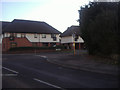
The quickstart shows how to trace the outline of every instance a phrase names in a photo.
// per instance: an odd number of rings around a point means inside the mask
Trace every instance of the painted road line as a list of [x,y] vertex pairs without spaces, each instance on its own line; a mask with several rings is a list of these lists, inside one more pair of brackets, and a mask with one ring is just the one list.
[[3,67],[2,68],[12,72],[14,73],[18,73],[16,74],[20,73],[14,70],[8,69],[10,68]]
[[47,58],[47,56],[40,55],[36,55],[34,56],[39,56],[45,58]]
[[64,89],[60,87],[49,83],[38,79],[34,78],[34,80],[47,85],[50,86],[51,86],[55,88]]
[[46,56],[42,56],[40,57],[47,58]]
[[17,74],[0,74],[0,76],[17,76]]

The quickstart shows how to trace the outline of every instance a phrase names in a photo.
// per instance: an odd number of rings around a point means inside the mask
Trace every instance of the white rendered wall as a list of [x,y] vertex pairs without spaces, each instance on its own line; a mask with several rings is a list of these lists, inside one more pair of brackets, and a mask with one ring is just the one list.
[[73,42],[73,37],[72,36],[68,36],[66,37],[61,37],[61,43],[69,43]]
[[[65,36],[67,37],[62,37],[61,39],[61,43],[73,43],[74,40],[72,36]],[[77,41],[74,42],[78,43],[83,43],[85,41],[79,36],[77,40]]]
[[84,43],[84,40],[79,36],[77,41],[74,42],[78,43]]
[[[42,34],[37,34],[37,38],[35,38],[33,33],[25,33],[25,36],[30,42],[60,42],[60,36],[59,38],[60,34],[56,34],[56,36],[57,40],[55,41],[53,41],[53,38],[51,38],[51,34],[46,34],[46,38],[42,38]],[[10,37],[10,33],[6,33],[5,32],[4,37]],[[16,36],[19,38],[21,38],[21,34],[23,33],[16,33]]]
[[60,37],[59,36],[61,35],[57,34],[56,33],[57,40],[55,41],[53,41],[53,38],[51,38],[51,34],[46,34],[46,38],[42,38],[42,34],[37,34],[37,38],[34,37],[34,34],[26,34],[26,37],[30,42],[59,42]]

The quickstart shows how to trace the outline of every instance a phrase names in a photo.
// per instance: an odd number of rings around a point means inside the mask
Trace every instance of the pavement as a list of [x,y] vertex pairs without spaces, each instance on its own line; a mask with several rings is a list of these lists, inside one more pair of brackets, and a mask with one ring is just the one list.
[[87,53],[86,55],[86,51],[82,50],[79,52],[78,51],[74,57],[73,53],[63,53],[65,52],[61,53],[63,52],[59,53],[43,54],[43,58],[44,56],[44,55],[48,58],[47,61],[54,64],[57,64],[64,67],[76,69],[83,70],[87,71],[100,73],[113,75],[118,76],[118,67],[117,65],[113,65],[101,63],[94,60],[92,59],[94,58],[89,58]]

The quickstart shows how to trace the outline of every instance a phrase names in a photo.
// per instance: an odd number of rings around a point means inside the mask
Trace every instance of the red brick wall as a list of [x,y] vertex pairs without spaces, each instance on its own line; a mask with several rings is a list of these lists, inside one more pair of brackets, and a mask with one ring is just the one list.
[[10,43],[13,42],[16,42],[17,43],[17,47],[23,47],[32,46],[32,43],[28,41],[30,40],[27,40],[27,38],[14,38],[14,40],[12,41],[11,42],[9,38],[3,38],[2,45],[3,43],[2,47],[3,51],[6,51],[11,48],[11,47]]
[[[32,43],[26,38],[14,38],[14,40],[12,41],[11,42],[9,38],[3,38],[2,43],[2,51],[6,51],[10,49],[11,47],[10,43],[13,42],[16,42],[17,43],[17,47],[31,47],[32,45]],[[43,45],[40,41],[39,43],[38,41],[37,46],[42,47]],[[56,45],[60,45],[60,43],[56,43]],[[51,44],[47,45],[50,46],[50,45]]]
[[60,43],[56,43],[56,45],[60,45]]

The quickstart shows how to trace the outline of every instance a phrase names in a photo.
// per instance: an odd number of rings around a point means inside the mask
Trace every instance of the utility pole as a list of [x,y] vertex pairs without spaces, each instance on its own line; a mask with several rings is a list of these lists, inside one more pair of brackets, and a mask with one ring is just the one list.
[[72,37],[73,35],[73,43],[74,55],[75,57],[75,33],[73,33]]
[[[40,46],[40,33],[38,34],[39,36],[39,48]],[[40,51],[40,47],[38,50]]]

